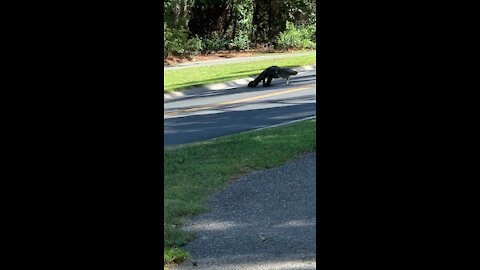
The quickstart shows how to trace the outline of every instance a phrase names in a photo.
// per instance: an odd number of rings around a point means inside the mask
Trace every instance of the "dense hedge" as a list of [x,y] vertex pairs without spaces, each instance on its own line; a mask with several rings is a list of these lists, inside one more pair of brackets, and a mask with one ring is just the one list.
[[165,11],[164,16],[164,57],[171,55],[183,56],[201,53],[207,53],[222,50],[243,50],[259,46],[277,49],[315,49],[315,36],[316,32],[315,25],[316,18],[315,9],[315,1],[305,0],[222,0],[171,0],[164,2]]

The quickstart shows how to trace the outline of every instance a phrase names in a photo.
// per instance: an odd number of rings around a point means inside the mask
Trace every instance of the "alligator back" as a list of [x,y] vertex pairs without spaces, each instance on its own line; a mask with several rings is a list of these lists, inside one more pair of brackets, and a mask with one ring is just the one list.
[[292,75],[297,75],[298,73],[298,72],[292,69],[286,68],[279,68],[277,72],[278,72],[279,76],[283,78],[286,78]]
[[283,68],[276,66],[271,66],[264,70],[255,80],[250,82],[248,85],[250,87],[256,87],[260,82],[260,81],[264,80],[268,78],[286,78],[288,79],[291,75],[295,75],[299,73],[289,68]]

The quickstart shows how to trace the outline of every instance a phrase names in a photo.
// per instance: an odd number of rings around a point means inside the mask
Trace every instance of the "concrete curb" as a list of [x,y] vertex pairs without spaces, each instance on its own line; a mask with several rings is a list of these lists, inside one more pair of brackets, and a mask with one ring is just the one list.
[[[252,77],[244,78],[225,82],[204,85],[199,87],[191,88],[179,91],[171,92],[167,94],[164,94],[164,102],[166,101],[175,100],[187,97],[189,97],[201,94],[207,91],[218,91],[237,88],[245,86],[256,77]],[[295,71],[302,72],[316,69],[316,64],[314,65],[309,65],[293,68]]]

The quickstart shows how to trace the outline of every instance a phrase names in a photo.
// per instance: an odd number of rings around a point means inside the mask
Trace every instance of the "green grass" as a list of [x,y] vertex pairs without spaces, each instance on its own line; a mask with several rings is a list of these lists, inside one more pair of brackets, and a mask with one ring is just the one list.
[[285,67],[293,67],[312,64],[316,63],[316,54],[301,56],[297,56],[289,58],[271,59],[259,61],[225,64],[216,65],[201,67],[193,67],[170,70],[164,70],[164,92],[178,91],[179,90],[201,85],[226,81],[257,75],[267,67],[275,65]]
[[224,137],[204,142],[164,149],[164,241],[164,264],[168,264],[184,260],[189,255],[180,248],[195,236],[178,229],[189,216],[201,213],[206,210],[206,200],[209,195],[233,179],[250,171],[255,170],[280,166],[290,159],[316,150],[316,129],[315,120],[309,120],[282,126]]
[[177,248],[170,248],[166,247],[164,251],[164,260],[170,262],[176,262],[185,258],[189,255],[188,252],[182,250]]

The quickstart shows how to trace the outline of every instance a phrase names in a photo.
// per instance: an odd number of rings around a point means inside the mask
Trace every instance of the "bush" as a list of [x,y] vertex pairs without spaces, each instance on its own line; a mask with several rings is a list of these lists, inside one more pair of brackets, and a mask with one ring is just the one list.
[[193,38],[188,39],[188,30],[184,29],[171,29],[166,27],[166,24],[164,27],[164,58],[170,55],[183,56],[190,54],[196,54],[202,50],[202,40],[197,36]]
[[167,31],[168,33],[167,29],[167,25],[168,24],[164,23],[164,58],[166,58],[168,54],[167,46],[166,46],[168,41],[167,40],[167,34],[168,36]]
[[316,49],[315,36],[315,27],[309,26],[304,26],[296,27],[293,23],[286,21],[286,30],[280,34],[277,40],[276,44],[279,49]]
[[165,33],[164,42],[164,46],[165,50],[164,53],[164,57],[167,57],[169,55],[182,55],[185,51],[185,46],[188,40],[188,34],[187,30],[183,29],[176,29],[166,28]]
[[239,50],[243,50],[248,49],[250,44],[250,40],[248,35],[247,33],[243,31],[239,31],[239,33],[231,43],[230,41],[230,48]]
[[195,36],[187,41],[185,48],[186,51],[190,54],[196,55],[197,54],[203,49],[203,44],[202,39],[197,36]]
[[206,37],[203,41],[203,50],[206,51],[217,51],[226,49],[227,44],[229,43],[227,39],[222,36],[218,35],[219,34],[215,34],[207,38]]
[[314,13],[315,14],[311,14],[309,18],[308,25],[309,30],[312,34],[311,38],[313,42],[316,42],[316,14]]

